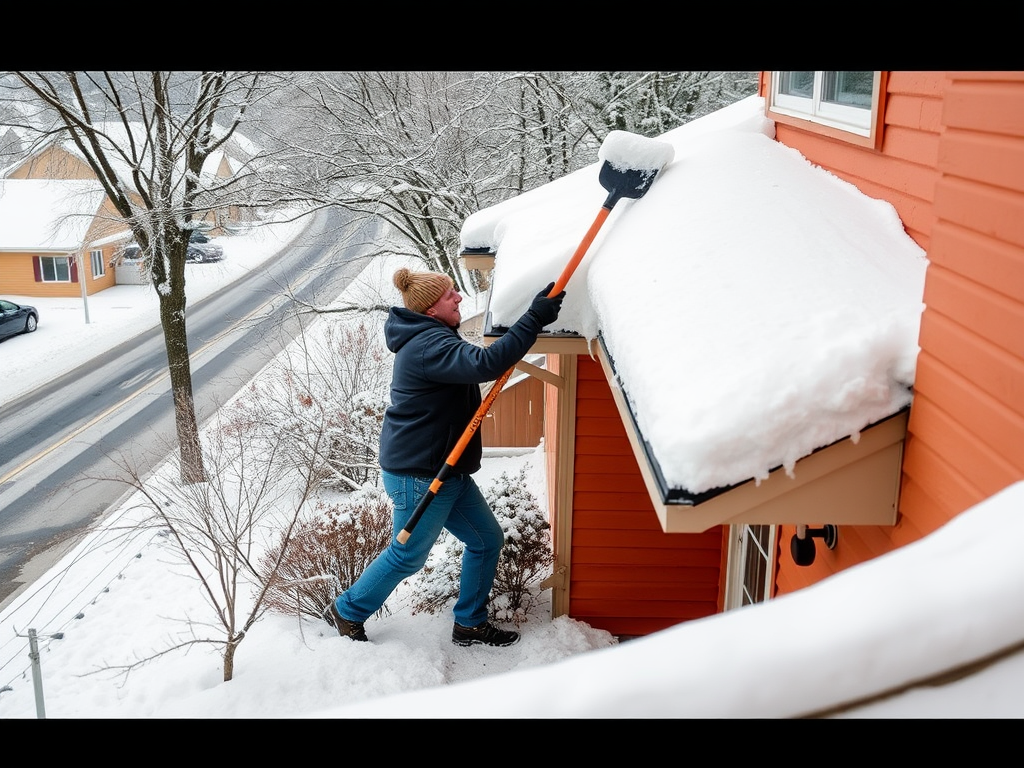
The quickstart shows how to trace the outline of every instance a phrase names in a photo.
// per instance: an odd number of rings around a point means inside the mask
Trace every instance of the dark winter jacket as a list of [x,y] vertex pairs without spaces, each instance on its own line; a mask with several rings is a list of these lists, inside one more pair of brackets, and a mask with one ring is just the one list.
[[[391,400],[383,421],[380,449],[380,465],[384,470],[397,474],[433,477],[437,475],[481,404],[480,384],[497,379],[525,355],[541,331],[540,321],[528,311],[499,339],[487,347],[477,346],[463,339],[456,330],[431,317],[399,307],[392,307],[384,328],[387,348],[395,354],[390,394]],[[451,471],[470,475],[480,469],[482,452],[481,436],[478,429]]]

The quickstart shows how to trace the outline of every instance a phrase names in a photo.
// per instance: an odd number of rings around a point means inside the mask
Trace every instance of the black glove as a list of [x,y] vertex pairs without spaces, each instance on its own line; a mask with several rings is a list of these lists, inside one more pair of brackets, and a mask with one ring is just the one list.
[[560,311],[562,302],[566,294],[564,290],[549,299],[548,295],[556,283],[552,282],[534,298],[527,312],[535,317],[543,328],[556,320]]

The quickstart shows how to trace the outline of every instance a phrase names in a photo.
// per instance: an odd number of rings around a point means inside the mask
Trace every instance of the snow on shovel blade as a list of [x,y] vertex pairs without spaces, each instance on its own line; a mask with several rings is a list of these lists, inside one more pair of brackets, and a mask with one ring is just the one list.
[[668,143],[624,131],[612,131],[604,140],[598,154],[599,159],[604,161],[599,176],[599,182],[610,193],[603,207],[610,209],[622,197],[637,199],[645,194],[662,168],[674,159],[674,148]]

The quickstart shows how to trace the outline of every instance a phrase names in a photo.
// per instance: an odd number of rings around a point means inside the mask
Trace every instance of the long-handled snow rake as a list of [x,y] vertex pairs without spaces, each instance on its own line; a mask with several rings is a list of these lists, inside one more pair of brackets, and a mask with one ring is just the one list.
[[[673,159],[674,149],[670,144],[623,131],[612,131],[602,143],[598,157],[604,161],[599,174],[599,181],[609,194],[592,224],[548,295],[554,297],[563,290],[615,205],[622,198],[638,199],[646,194],[658,173]],[[496,380],[455,446],[397,538],[399,543],[406,543],[416,525],[454,467],[504,385],[515,369],[514,365]]]

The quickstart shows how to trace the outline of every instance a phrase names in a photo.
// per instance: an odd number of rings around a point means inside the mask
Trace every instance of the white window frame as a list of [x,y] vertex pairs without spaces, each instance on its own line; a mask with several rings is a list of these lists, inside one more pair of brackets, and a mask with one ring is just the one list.
[[105,276],[105,266],[102,249],[90,250],[90,255],[92,278],[95,279]]
[[[72,270],[71,259],[66,256],[39,256],[40,262],[40,281],[46,283],[72,283],[71,276]],[[58,279],[57,261],[63,260],[67,271],[67,279]],[[47,262],[51,262],[54,275],[54,279],[47,279],[45,265]]]
[[[774,525],[753,526],[749,525],[731,525],[730,532],[726,586],[725,611],[769,600],[772,592],[776,562],[775,557],[778,526]],[[763,579],[759,589],[755,592],[755,585],[749,582],[748,558],[753,558]],[[759,529],[768,533],[766,545],[762,548],[758,535]]]
[[818,70],[813,73],[813,92],[809,97],[780,93],[783,72],[773,71],[766,91],[768,116],[784,124],[801,127],[862,146],[880,149],[884,117],[884,96],[886,73],[879,71],[873,72],[870,108],[850,106],[824,100],[822,96],[827,72]]

